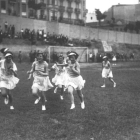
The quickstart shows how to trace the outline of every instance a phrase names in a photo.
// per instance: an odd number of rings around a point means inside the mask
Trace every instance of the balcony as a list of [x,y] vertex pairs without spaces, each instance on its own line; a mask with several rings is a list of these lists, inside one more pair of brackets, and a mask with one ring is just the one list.
[[64,12],[65,11],[65,7],[63,6],[59,6],[59,10],[60,12]]
[[68,13],[72,13],[73,12],[73,8],[69,7],[68,6],[67,11]]
[[78,8],[75,8],[75,12],[76,14],[80,14],[81,12],[82,11]]
[[47,9],[55,11],[58,11],[59,7],[60,6],[56,5],[48,4],[50,5],[46,5]]
[[81,1],[82,0],[75,0],[75,3],[79,4]]

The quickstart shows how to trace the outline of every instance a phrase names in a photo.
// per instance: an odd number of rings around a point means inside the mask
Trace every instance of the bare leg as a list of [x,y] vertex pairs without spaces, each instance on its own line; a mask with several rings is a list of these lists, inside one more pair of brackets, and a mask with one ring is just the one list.
[[38,93],[38,89],[37,88],[33,88],[32,91],[33,96],[36,98],[37,98],[34,103],[34,104],[38,104],[38,103],[41,98]]
[[84,97],[82,93],[82,90],[77,90],[77,93],[79,97],[81,102],[85,101],[84,100]]
[[85,109],[84,97],[82,93],[82,90],[77,90],[77,93],[80,99],[81,103],[81,108],[84,109]]
[[41,91],[41,98],[42,106],[42,110],[45,111],[46,110],[45,103],[46,98],[45,95],[44,91]]
[[60,90],[60,99],[63,100],[64,87],[63,85],[60,85],[58,86]]
[[45,105],[45,100],[44,91],[41,91],[41,99],[42,105]]
[[116,82],[112,79],[114,78],[109,78],[109,79],[113,84],[114,87],[116,87]]
[[103,78],[103,85],[100,87],[105,87],[105,78]]
[[8,90],[9,102],[10,106],[13,106],[13,99],[11,91]]
[[74,91],[73,87],[69,86],[68,88],[68,92],[70,96],[71,104],[71,108],[69,109],[74,109],[75,107],[74,100],[73,91]]

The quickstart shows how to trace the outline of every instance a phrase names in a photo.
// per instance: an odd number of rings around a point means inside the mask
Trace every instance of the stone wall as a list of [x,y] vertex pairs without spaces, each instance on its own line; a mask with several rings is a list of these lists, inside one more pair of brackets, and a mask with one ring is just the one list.
[[113,31],[100,29],[87,27],[72,25],[61,23],[45,21],[24,18],[12,16],[1,14],[0,17],[0,24],[3,29],[4,29],[4,24],[6,20],[9,24],[10,25],[15,25],[16,33],[17,31],[19,32],[22,28],[25,29],[25,28],[34,29],[37,31],[39,29],[44,30],[44,32],[47,32],[66,35],[70,38],[89,39],[98,39],[106,41],[113,41],[117,43],[137,44],[140,45],[140,40],[139,42],[140,36],[139,34],[134,34],[122,32]]

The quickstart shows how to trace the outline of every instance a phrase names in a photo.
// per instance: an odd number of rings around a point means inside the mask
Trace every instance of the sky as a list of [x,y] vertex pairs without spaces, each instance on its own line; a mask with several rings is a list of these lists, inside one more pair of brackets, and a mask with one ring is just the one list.
[[106,11],[113,5],[117,5],[118,3],[123,4],[138,4],[138,1],[140,0],[86,0],[86,8],[88,9],[88,13],[91,13],[95,11],[95,9],[100,9],[101,12],[105,12]]

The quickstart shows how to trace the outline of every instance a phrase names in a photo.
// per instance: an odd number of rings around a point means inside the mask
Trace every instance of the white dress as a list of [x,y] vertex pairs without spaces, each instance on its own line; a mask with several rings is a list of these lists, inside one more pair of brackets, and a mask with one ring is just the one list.
[[102,74],[102,78],[113,78],[113,74],[111,69],[110,66],[111,65],[109,61],[106,62],[106,64],[104,60],[103,63],[103,67]]
[[[10,70],[6,70],[5,65],[5,60],[1,60],[1,69],[0,84],[0,88],[5,88],[10,90],[15,88],[17,83],[19,82],[19,79],[12,74]],[[17,68],[14,62],[12,62],[12,66],[14,71],[17,71]]]
[[74,65],[73,63],[73,66],[72,65],[67,67],[66,69],[65,82],[65,86],[67,89],[70,85],[71,86],[76,90],[82,90],[80,89],[84,88],[85,82],[85,80],[83,80],[82,76],[74,73],[72,69],[72,67],[77,67],[81,68],[80,67],[80,66],[78,62],[77,61]]
[[52,82],[57,86],[58,85],[65,85],[65,67],[61,66],[57,66],[57,64],[55,64],[51,67],[54,69],[55,69],[55,73],[56,73],[54,78],[52,78]]
[[44,61],[42,64],[39,64],[37,61],[33,63],[33,66],[35,70],[34,74],[33,78],[34,76],[33,86],[32,84],[32,89],[36,88],[41,91],[46,91],[52,88],[53,86],[50,81],[49,78],[49,76],[43,76],[38,73],[38,71],[40,71],[44,72],[45,68],[48,69],[48,65],[47,62]]

